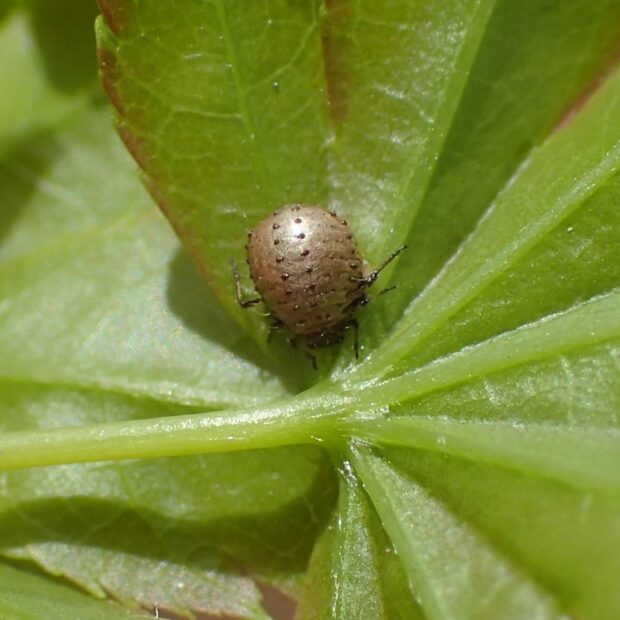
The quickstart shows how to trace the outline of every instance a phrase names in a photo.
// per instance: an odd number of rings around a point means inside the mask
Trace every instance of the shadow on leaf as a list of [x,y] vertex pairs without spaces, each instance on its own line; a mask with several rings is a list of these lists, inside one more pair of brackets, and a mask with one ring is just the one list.
[[5,0],[0,6],[0,23],[10,14],[15,7],[15,3],[14,0]]
[[[217,518],[175,515],[157,508],[157,493],[153,493],[153,502],[150,507],[138,501],[118,501],[96,497],[73,496],[51,497],[14,503],[0,512],[0,553],[11,553],[27,546],[44,566],[55,561],[42,546],[37,552],[36,545],[44,543],[62,543],[77,546],[125,553],[151,560],[185,564],[194,569],[219,571],[234,574],[258,573],[264,575],[305,570],[316,537],[327,521],[334,504],[337,487],[329,459],[316,450],[314,475],[307,482],[305,492],[286,502],[266,502],[272,509],[261,509],[243,497],[241,488],[239,497],[225,496]],[[189,459],[201,458],[200,466],[210,475],[204,480],[205,485],[217,485],[217,469],[238,467],[239,453],[223,457],[184,457],[175,459],[174,467],[182,468]],[[263,453],[245,454],[247,463],[260,469]],[[263,459],[263,467],[269,470],[264,477],[277,474],[277,467],[271,473]],[[205,502],[218,501],[206,491]]]
[[4,145],[0,150],[0,186],[2,190],[2,200],[0,204],[0,242],[8,235],[12,227],[18,220],[29,199],[35,192],[39,191],[38,182],[47,168],[54,162],[60,153],[61,147],[52,134],[45,131],[38,131]]
[[65,0],[57,2],[49,2],[45,0],[31,0],[29,4],[33,29],[38,44],[43,65],[51,82],[60,90],[66,92],[74,92],[94,83],[97,77],[96,50],[94,31],[94,21],[98,14],[95,2],[87,2],[83,0]]
[[[300,390],[300,384],[298,368],[299,364],[277,365],[264,356],[253,341],[247,337],[244,331],[224,310],[197,269],[183,249],[179,248],[170,263],[169,270],[167,297],[169,307],[188,329],[208,340],[223,346],[236,355],[262,369],[269,376],[277,374],[287,389],[293,393]],[[293,372],[282,372],[281,367],[291,371],[292,366]]]

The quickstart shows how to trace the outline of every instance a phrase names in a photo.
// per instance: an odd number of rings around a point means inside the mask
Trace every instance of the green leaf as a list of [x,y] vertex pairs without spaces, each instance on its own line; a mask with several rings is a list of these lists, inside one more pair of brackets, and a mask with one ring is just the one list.
[[[260,401],[286,392],[285,386],[268,371],[269,367],[219,307],[136,180],[130,161],[110,131],[105,110],[84,108],[61,126],[50,125],[44,133],[17,141],[0,158],[0,181],[5,189],[4,210],[20,222],[5,239],[0,252],[2,312],[4,328],[0,334],[0,372],[5,380],[97,389],[208,408]],[[228,390],[221,389],[225,376],[229,379]],[[43,321],[40,308],[48,307]]]
[[[501,467],[491,467],[468,460],[410,450],[389,452],[392,470],[389,478],[406,479],[449,514],[450,518],[492,544],[497,553],[501,554],[507,564],[537,583],[538,587],[551,594],[570,617],[612,619],[618,616],[620,608],[616,577],[620,568],[617,543],[620,535],[620,501],[618,495],[574,488],[560,483],[509,471]],[[532,613],[519,617],[534,617]]]
[[339,502],[330,524],[317,543],[306,580],[305,593],[298,614],[300,620],[331,618],[340,619],[371,617],[378,620],[388,618],[418,619],[424,617],[409,592],[401,564],[396,556],[371,504],[366,496],[349,463],[343,463],[340,473],[340,491]]
[[108,602],[97,601],[63,584],[55,582],[33,573],[0,564],[0,613],[5,618],[13,620],[47,620],[51,618],[79,618],[83,620],[136,620],[147,617],[137,612],[132,613]]
[[[134,164],[113,135],[109,115],[92,83],[89,1],[63,0],[57,8],[32,0],[7,13],[0,25],[0,84],[7,92],[0,109],[0,467],[0,490],[0,553],[68,578],[93,594],[190,618],[200,614],[262,619],[277,614],[269,598],[301,597],[299,618],[578,618],[615,619],[620,613],[616,584],[619,550],[620,269],[618,203],[620,74],[614,73],[577,115],[577,94],[602,75],[619,35],[620,2],[509,0],[261,3],[101,0],[98,27],[100,72],[122,136],[149,189],[181,238],[182,247],[136,179]],[[277,205],[297,200],[335,207],[348,218],[371,265],[406,240],[411,244],[392,274],[398,289],[360,313],[365,359],[357,366],[347,345],[332,372],[327,353],[315,375],[302,355],[266,341],[263,317],[241,311],[235,303],[229,260],[242,260],[245,232]],[[207,287],[188,254],[211,282]],[[49,604],[64,602],[54,589]]]
[[[261,594],[250,575],[258,575],[288,590],[284,580],[303,569],[314,535],[331,503],[329,490],[330,473],[315,452],[289,449],[282,452],[259,453],[247,451],[240,459],[221,456],[146,461],[117,465],[69,466],[3,474],[1,483],[6,492],[0,503],[3,554],[14,558],[34,560],[51,573],[68,577],[99,597],[111,594],[116,599],[171,610],[190,617],[193,613],[224,613],[251,618],[262,618]],[[237,567],[244,566],[246,576]]]
[[477,221],[532,148],[543,140],[554,125],[575,113],[569,109],[571,102],[591,88],[597,74],[613,53],[620,33],[620,5],[615,0],[590,3],[574,0],[552,3],[542,0],[531,0],[516,3],[510,0],[499,0],[489,22],[428,189],[408,239],[409,247],[396,264],[393,280],[398,285],[384,311],[392,322],[397,319],[408,302],[423,289],[475,227]]
[[[414,3],[398,0],[383,4],[368,0],[353,3],[327,3],[324,49],[326,77],[334,136],[330,148],[329,175],[331,204],[351,218],[365,254],[373,263],[382,260],[404,240],[418,208],[467,80],[467,76],[495,5],[495,0],[467,0],[447,3],[441,0]],[[396,55],[394,50],[407,51]]]
[[591,489],[620,490],[620,438],[616,413],[620,400],[617,375],[617,359],[620,341],[620,292],[616,291],[585,303],[577,308],[508,333],[438,360],[433,364],[368,389],[377,403],[390,403],[396,415],[388,419],[351,421],[350,432],[374,441],[429,449],[497,464],[527,473],[558,479],[569,485]]
[[[62,0],[51,5],[43,0],[32,0],[32,12],[10,11],[10,3],[6,2],[0,7],[0,13],[5,6],[10,19],[0,25],[0,92],[0,141],[4,141],[11,135],[22,133],[34,133],[41,127],[82,104],[83,99],[96,86],[96,64],[92,61],[93,42],[85,28],[93,16],[93,5],[82,0]],[[50,83],[51,74],[62,83]],[[67,80],[67,88],[63,88],[63,79]]]
[[357,431],[372,442],[424,448],[467,458],[480,462],[488,462],[527,473],[552,477],[572,486],[617,490],[620,486],[620,456],[617,449],[620,444],[620,433],[617,428],[573,427],[532,422],[518,426],[515,422],[477,421],[467,421],[444,417],[417,417],[389,420],[366,425]]
[[[137,180],[132,163],[112,132],[109,116],[98,97],[74,94],[31,113],[32,133],[17,126],[6,131],[0,158],[0,182],[3,188],[0,258],[0,428],[4,431],[61,427],[174,415],[269,400],[287,394],[293,381],[278,377],[217,304]],[[97,595],[105,594],[190,615],[198,611],[264,618],[261,595],[253,574],[290,591],[309,554],[311,543],[333,500],[333,483],[324,458],[317,450],[291,450],[248,453],[244,460],[216,457],[84,468],[45,469],[1,475],[0,488],[1,549],[4,554],[36,562],[52,573],[65,575]],[[36,62],[22,65],[25,83],[38,79],[50,94],[56,92]],[[18,12],[5,26],[6,37],[25,31],[24,14]]]
[[305,201],[325,204],[326,194],[325,167],[326,115],[322,92],[319,5],[315,2],[238,5],[229,2],[187,3],[173,10],[166,5],[114,2],[101,3],[105,20],[98,23],[100,55],[104,86],[119,115],[119,133],[145,173],[146,183],[228,310],[240,312],[235,305],[229,259],[241,260],[246,235],[251,225],[285,202]]
[[540,618],[558,619],[562,617],[553,600],[521,571],[512,565],[473,529],[461,521],[414,481],[407,479],[366,449],[352,448],[352,458],[379,513],[388,534],[402,559],[412,587],[429,619]]
[[571,306],[620,285],[620,262],[614,249],[620,240],[620,224],[616,205],[620,167],[620,125],[612,120],[617,112],[620,93],[620,73],[616,72],[588,106],[566,129],[557,133],[531,155],[516,176],[496,200],[474,232],[440,274],[410,306],[398,325],[375,353],[362,373],[393,372],[396,367],[411,367]]

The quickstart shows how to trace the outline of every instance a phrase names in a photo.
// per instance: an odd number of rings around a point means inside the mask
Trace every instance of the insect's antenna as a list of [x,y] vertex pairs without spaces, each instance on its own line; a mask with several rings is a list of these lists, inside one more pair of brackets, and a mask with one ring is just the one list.
[[372,284],[376,280],[379,275],[399,254],[409,247],[405,244],[391,253],[384,262],[365,278],[367,285]]
[[409,247],[405,244],[396,250],[392,252],[388,258],[377,268],[376,267],[375,271],[378,275],[382,271],[401,253]]

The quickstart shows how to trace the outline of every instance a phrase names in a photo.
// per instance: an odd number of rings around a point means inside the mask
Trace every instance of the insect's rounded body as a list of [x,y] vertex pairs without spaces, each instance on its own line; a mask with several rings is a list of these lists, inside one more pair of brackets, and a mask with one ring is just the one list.
[[275,318],[285,325],[294,336],[302,336],[310,347],[325,346],[339,342],[357,307],[367,301],[365,289],[368,284],[366,266],[358,251],[354,237],[347,224],[334,213],[312,205],[295,204],[284,206],[265,219],[248,235],[247,254],[251,277],[260,296]]

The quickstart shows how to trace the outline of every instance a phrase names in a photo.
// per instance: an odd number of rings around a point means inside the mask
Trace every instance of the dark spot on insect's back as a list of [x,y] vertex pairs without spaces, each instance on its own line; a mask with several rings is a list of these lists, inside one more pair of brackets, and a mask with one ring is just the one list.
[[300,239],[304,239],[306,237],[305,232],[304,234],[303,232],[298,234],[297,233],[296,238]]
[[294,222],[298,224],[302,222],[302,219],[298,217],[294,219]]
[[275,244],[273,245],[279,245],[280,241],[280,239],[274,239],[273,243]]
[[285,294],[288,296],[292,295],[293,291],[289,289],[287,289],[286,291],[285,289]]
[[280,256],[276,257],[276,262],[279,263],[280,263],[284,261],[284,257],[283,256]]
[[309,255],[310,251],[307,249],[305,249],[299,254],[303,257],[305,257]]
[[276,223],[275,222],[272,226],[272,229],[275,230],[279,229],[280,228],[280,224]]
[[310,267],[306,268],[305,272],[309,274],[311,274],[314,270],[314,268],[313,267]]
[[296,206],[293,206],[291,210],[294,211],[298,211],[300,210],[300,206],[298,205],[294,205]]

